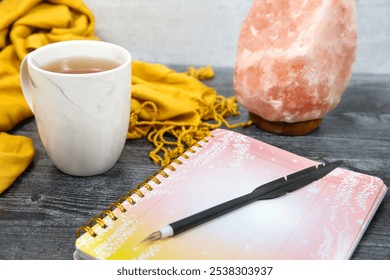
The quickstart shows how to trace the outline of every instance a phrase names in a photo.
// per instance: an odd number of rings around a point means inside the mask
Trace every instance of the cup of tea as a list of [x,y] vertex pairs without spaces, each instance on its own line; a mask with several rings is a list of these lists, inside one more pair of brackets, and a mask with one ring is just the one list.
[[37,49],[28,54],[22,61],[20,75],[22,90],[25,98],[35,117],[40,138],[49,157],[57,168],[65,173],[76,176],[90,176],[100,174],[107,171],[113,167],[119,158],[124,147],[129,124],[131,88],[131,55],[127,50],[117,45],[101,41],[78,40],[60,42],[47,45]]

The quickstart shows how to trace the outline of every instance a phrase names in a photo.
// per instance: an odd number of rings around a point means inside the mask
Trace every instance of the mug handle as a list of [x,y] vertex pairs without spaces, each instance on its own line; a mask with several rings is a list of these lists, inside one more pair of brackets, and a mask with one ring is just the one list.
[[27,54],[23,59],[21,63],[20,70],[20,81],[23,94],[25,99],[33,114],[34,114],[33,106],[31,96],[31,85],[30,81],[31,79],[29,74],[28,67],[27,59],[29,55]]

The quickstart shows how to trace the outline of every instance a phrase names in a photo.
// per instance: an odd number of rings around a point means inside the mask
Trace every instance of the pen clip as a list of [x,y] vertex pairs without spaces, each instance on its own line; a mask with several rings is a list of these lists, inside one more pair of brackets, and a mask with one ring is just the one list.
[[312,166],[289,175],[270,182],[260,186],[254,189],[252,193],[256,193],[259,192],[258,200],[263,200],[276,198],[299,189],[306,185],[319,179],[323,177],[339,166],[344,162],[340,161],[335,161],[328,163],[320,164],[316,166]]

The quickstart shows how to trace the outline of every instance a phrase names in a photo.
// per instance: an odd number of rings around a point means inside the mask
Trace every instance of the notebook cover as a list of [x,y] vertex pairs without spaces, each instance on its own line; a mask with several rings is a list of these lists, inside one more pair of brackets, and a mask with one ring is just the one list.
[[124,213],[117,207],[112,213],[118,218],[114,221],[108,216],[104,218],[105,228],[98,224],[92,227],[95,237],[91,237],[91,232],[87,232],[77,239],[75,258],[118,259],[309,259],[349,259],[387,190],[382,180],[376,177],[339,168],[335,170],[322,179],[292,193],[276,199],[256,202],[171,238],[153,242],[140,242],[148,235],[165,225],[215,205],[250,192],[259,185],[318,163],[313,161],[235,132],[217,128],[206,142],[200,141],[201,147],[195,146],[172,164],[174,168],[167,168],[155,176],[158,180],[147,181],[154,190],[140,189],[141,193],[130,196],[137,204],[131,205],[127,200],[121,204],[128,210]]

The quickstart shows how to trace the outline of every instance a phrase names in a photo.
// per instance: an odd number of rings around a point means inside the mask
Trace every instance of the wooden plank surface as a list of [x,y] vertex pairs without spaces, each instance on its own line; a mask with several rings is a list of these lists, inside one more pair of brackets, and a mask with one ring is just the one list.
[[[34,119],[30,119],[17,126],[11,133],[31,137],[34,142],[36,153],[33,163],[17,180],[11,187],[0,196],[0,259],[71,259],[74,250],[75,234],[78,227],[85,224],[94,216],[147,177],[160,168],[149,159],[148,154],[152,147],[145,139],[127,141],[122,155],[115,167],[106,173],[98,176],[82,178],[66,175],[57,170],[48,158],[41,144]],[[370,75],[359,74],[354,76],[339,106],[325,117],[320,128],[306,136],[297,137],[277,136],[260,130],[254,126],[235,130],[297,154],[319,161],[344,160],[346,168],[380,177],[388,187],[390,183],[390,76]],[[354,259],[390,259],[390,194],[388,193],[352,257]],[[206,83],[217,89],[220,95],[233,96],[232,81],[232,69],[222,68],[216,69],[216,78]],[[241,107],[241,116],[228,119],[233,123],[246,120],[248,115],[245,109]]]

